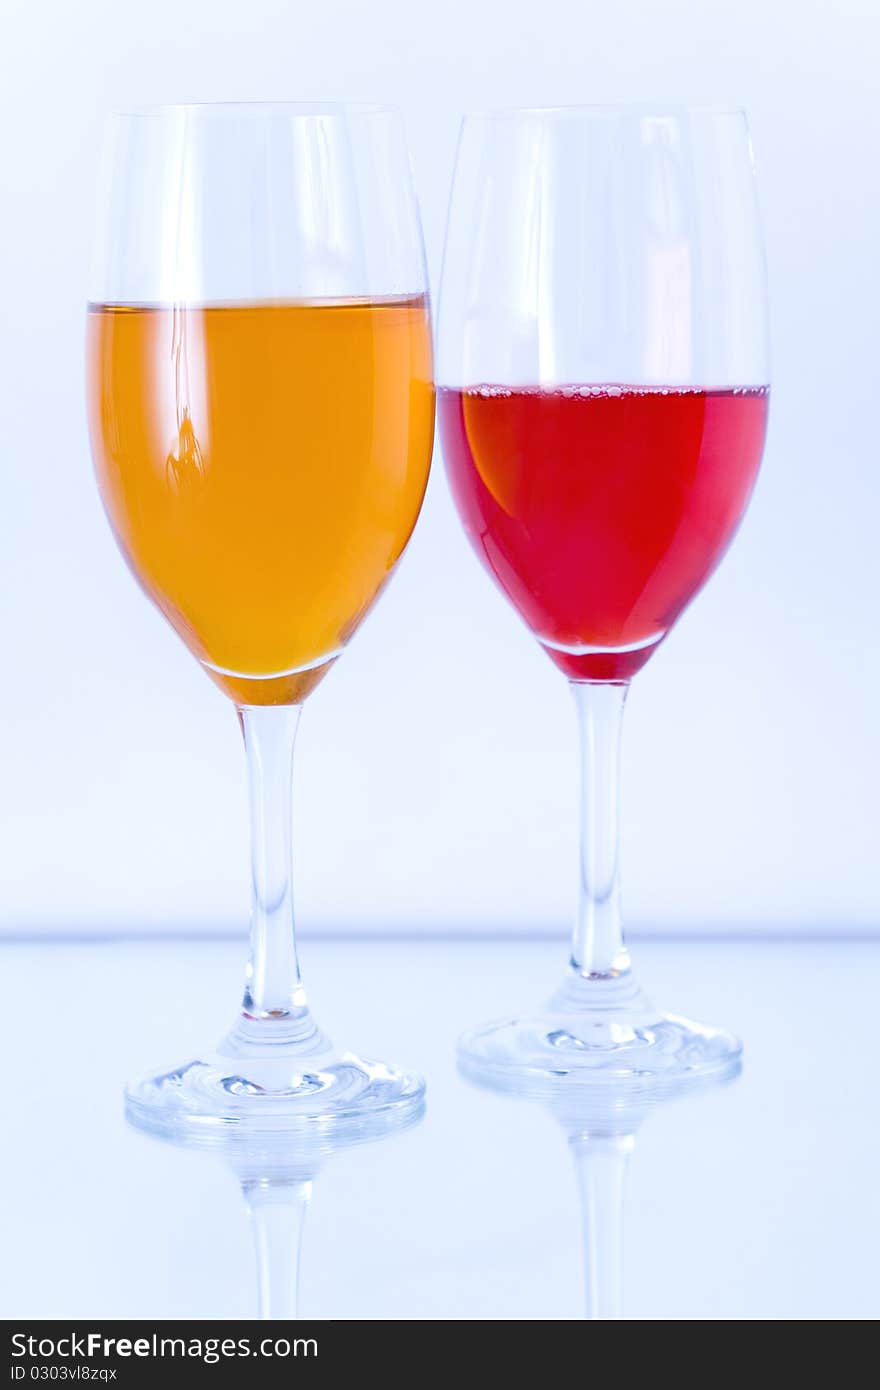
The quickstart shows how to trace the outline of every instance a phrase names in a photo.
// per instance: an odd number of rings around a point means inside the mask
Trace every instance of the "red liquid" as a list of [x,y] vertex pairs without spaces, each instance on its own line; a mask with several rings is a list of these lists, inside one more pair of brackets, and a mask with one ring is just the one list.
[[718,563],[740,520],[756,476],[764,442],[768,397],[765,387],[716,390],[608,387],[441,389],[439,411],[444,453],[456,505],[475,550],[550,656],[569,677],[578,680],[625,680],[641,667]]

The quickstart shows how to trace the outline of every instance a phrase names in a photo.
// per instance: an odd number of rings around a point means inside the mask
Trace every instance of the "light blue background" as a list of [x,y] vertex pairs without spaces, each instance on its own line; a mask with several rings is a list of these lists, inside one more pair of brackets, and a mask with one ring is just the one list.
[[[625,908],[642,927],[721,929],[872,928],[880,912],[875,830],[880,676],[874,622],[880,583],[877,531],[878,233],[877,104],[880,10],[869,0],[622,1],[614,6],[571,0],[448,0],[435,11],[393,0],[298,3],[264,0],[0,1],[0,269],[0,420],[2,428],[0,739],[0,929],[239,928],[247,906],[245,777],[233,713],[135,587],[116,552],[94,491],[84,423],[82,372],[83,311],[98,148],[105,109],[137,102],[247,98],[382,99],[405,110],[435,290],[459,113],[481,105],[627,100],[742,103],[750,112],[768,243],[775,361],[770,439],[753,507],[728,560],[633,689],[625,741]],[[491,588],[456,528],[438,454],[422,523],[393,586],[306,710],[300,737],[296,808],[298,893],[304,925],[562,930],[573,897],[576,793],[575,728],[565,684]]]

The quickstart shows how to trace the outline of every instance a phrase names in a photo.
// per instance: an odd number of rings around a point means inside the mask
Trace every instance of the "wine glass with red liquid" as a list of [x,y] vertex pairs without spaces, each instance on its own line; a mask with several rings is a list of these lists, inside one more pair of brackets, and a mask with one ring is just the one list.
[[571,686],[579,717],[583,762],[580,897],[568,975],[544,1013],[487,1024],[461,1039],[464,1068],[518,1089],[569,1079],[663,1081],[725,1073],[737,1067],[741,1044],[728,1033],[656,1010],[636,983],[622,935],[618,875],[618,766],[620,723],[630,682],[719,563],[742,517],[761,461],[768,405],[768,353],[764,259],[747,122],[740,110],[583,106],[469,115],[462,126],[447,232],[438,333],[439,420],[450,486],[467,535],[483,564]]

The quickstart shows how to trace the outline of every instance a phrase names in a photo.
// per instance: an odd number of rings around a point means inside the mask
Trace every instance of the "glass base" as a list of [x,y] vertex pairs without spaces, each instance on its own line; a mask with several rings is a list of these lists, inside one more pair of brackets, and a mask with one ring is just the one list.
[[383,1063],[366,1061],[351,1053],[338,1053],[326,1046],[316,1053],[315,1048],[267,1049],[254,1048],[253,1055],[240,1048],[235,1056],[222,1051],[131,1083],[126,1090],[126,1116],[139,1128],[167,1138],[210,1143],[215,1142],[219,1132],[249,1136],[317,1132],[334,1142],[348,1142],[373,1132],[387,1119],[416,1119],[424,1107],[424,1080]]
[[489,1023],[464,1035],[459,1042],[459,1061],[464,1074],[498,1089],[551,1096],[566,1086],[607,1084],[616,1086],[678,1091],[690,1084],[733,1077],[740,1068],[742,1045],[732,1034],[656,1010],[628,976],[598,979],[572,975],[555,995],[545,1013]]

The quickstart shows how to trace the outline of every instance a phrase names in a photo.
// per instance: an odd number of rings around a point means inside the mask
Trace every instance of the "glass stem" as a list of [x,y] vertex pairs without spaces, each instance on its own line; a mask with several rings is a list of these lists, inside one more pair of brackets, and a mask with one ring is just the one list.
[[239,1047],[253,1044],[286,1045],[314,1044],[321,1040],[310,1014],[300,973],[295,941],[292,883],[292,771],[294,744],[301,711],[298,705],[282,706],[242,706],[238,710],[247,756],[251,827],[252,899],[250,931],[250,950],[240,1019],[229,1040]]
[[571,686],[579,719],[581,763],[581,826],[578,910],[572,945],[571,965],[578,976],[592,980],[618,980],[629,975],[630,964],[622,933],[619,876],[619,756],[622,716],[628,689],[628,682],[572,682]]

